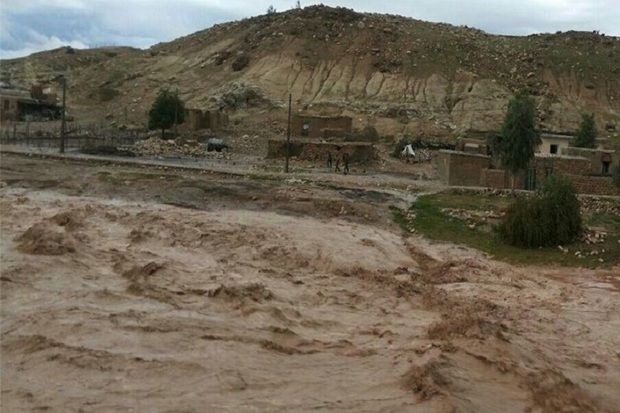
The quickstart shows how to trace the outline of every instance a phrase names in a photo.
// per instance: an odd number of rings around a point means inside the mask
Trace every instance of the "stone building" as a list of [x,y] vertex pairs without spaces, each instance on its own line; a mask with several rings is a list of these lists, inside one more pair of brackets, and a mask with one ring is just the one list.
[[47,95],[35,95],[39,98],[32,97],[34,93],[15,89],[0,89],[0,121],[7,121],[44,120],[51,120],[58,119],[61,114],[61,107],[56,104],[55,100],[49,99]]
[[[620,190],[612,183],[611,172],[614,167],[620,163],[620,156],[609,150],[603,150],[576,148],[564,148],[561,155],[538,153],[535,157],[530,168],[515,177],[515,189],[536,189],[549,173],[559,175],[571,181],[579,193],[602,195],[620,195]],[[437,161],[438,173],[443,182],[452,186],[474,186],[495,188],[500,189],[511,188],[513,178],[504,169],[494,169],[490,157],[478,154],[455,151],[447,151],[443,150],[438,153]]]

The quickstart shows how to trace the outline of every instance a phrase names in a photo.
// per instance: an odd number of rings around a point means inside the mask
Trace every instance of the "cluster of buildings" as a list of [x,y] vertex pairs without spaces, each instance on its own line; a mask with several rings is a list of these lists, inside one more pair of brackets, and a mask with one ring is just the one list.
[[[320,162],[326,160],[330,155],[334,159],[340,158],[346,153],[352,162],[364,164],[376,159],[377,155],[374,144],[360,134],[353,133],[353,119],[348,116],[325,116],[300,113],[293,116],[291,122],[291,134],[295,139],[290,142],[288,155],[307,161]],[[273,139],[268,141],[268,158],[283,158],[287,152],[286,140],[282,139]]]
[[30,90],[12,88],[8,85],[4,84],[0,84],[0,121],[4,122],[9,121],[31,121],[54,120],[60,118],[62,111],[62,107],[57,103],[58,99],[56,94],[49,94],[44,93],[42,87],[37,85],[33,85]]
[[[573,135],[553,133],[541,133],[541,140],[530,168],[515,178],[515,189],[534,189],[551,173],[561,175],[571,181],[579,193],[602,195],[620,195],[620,189],[613,184],[611,174],[615,167],[620,164],[620,156],[614,151],[600,147],[593,149],[572,147]],[[512,175],[494,164],[485,141],[474,139],[464,139],[454,151],[444,150],[438,152],[437,163],[439,176],[445,184],[452,186],[471,186],[495,188],[512,188]]]

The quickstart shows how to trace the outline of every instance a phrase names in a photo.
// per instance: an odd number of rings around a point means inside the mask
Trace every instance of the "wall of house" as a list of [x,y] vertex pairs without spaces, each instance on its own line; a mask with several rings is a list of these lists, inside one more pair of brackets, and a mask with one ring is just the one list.
[[620,164],[620,155],[610,150],[603,150],[583,148],[569,147],[563,149],[563,155],[576,157],[582,157],[588,159],[590,162],[590,168],[589,173],[594,174],[601,174],[603,170],[603,158],[611,158],[610,171],[613,171],[613,167]]
[[442,150],[438,154],[437,160],[438,172],[440,177],[444,183],[454,186],[480,186],[482,170],[487,169],[490,165],[490,157],[477,154],[472,154],[454,151]]
[[547,174],[548,169],[555,174],[564,175],[572,174],[573,175],[583,175],[589,173],[591,167],[589,159],[582,157],[552,156],[545,156],[537,155],[534,160],[536,172],[537,181],[541,182]]
[[198,109],[185,109],[185,124],[190,130],[194,131],[202,129],[206,126],[204,126],[203,112]]
[[[349,133],[352,131],[352,118],[347,116],[327,117],[300,115],[295,115],[293,116],[291,124],[292,134],[295,136],[302,136],[313,139],[318,139],[322,137],[324,129],[339,130]],[[307,135],[303,135],[303,125],[307,123],[309,127]]]
[[8,96],[0,96],[0,120],[6,121],[9,120],[17,120],[19,116],[18,109],[18,97]]
[[471,153],[476,153],[484,155],[487,155],[489,150],[487,145],[486,140],[481,139],[463,138],[458,138],[456,145],[456,151],[466,152]]
[[500,189],[510,187],[510,183],[507,181],[507,177],[505,171],[500,169],[483,169],[481,172],[481,177],[480,186],[485,187]]
[[185,110],[185,119],[184,126],[193,131],[204,129],[218,130],[218,129],[228,124],[228,114],[215,110],[186,109]]
[[[487,187],[497,189],[511,189],[513,184],[513,177],[504,170],[498,169],[484,169],[481,171],[480,186],[483,187]],[[524,173],[515,175],[514,180],[514,189],[525,189],[525,184]]]
[[325,128],[321,130],[323,139],[338,138],[342,140],[350,135],[350,132],[345,130],[346,129],[337,129]]
[[551,145],[558,145],[558,149],[557,154],[559,155],[563,148],[569,148],[569,140],[565,138],[558,138],[546,137],[542,139],[542,143],[537,147],[537,152],[544,154],[551,154]]

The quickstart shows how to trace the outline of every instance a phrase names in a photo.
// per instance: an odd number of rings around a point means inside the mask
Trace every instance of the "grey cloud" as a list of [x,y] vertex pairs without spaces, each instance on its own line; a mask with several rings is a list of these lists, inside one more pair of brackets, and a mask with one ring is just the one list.
[[[30,0],[3,2],[0,11],[0,58],[22,56],[33,52],[66,45],[89,47],[108,45],[124,45],[144,48],[159,42],[168,41],[209,27],[217,23],[263,14],[271,3],[279,12],[294,8],[295,0],[268,0],[264,3],[245,0],[76,0]],[[372,0],[331,0],[309,1],[300,0],[303,7],[321,3],[332,6],[342,6],[361,11],[404,15],[418,19],[474,27],[493,34],[524,35],[539,32],[550,32],[572,30],[596,30],[609,35],[620,36],[620,0],[610,0],[404,0],[387,2]]]

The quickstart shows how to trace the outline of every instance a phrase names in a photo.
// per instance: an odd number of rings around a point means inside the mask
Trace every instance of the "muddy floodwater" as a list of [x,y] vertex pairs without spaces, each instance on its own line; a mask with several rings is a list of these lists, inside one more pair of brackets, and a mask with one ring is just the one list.
[[620,412],[620,268],[593,270],[559,268],[517,267],[491,260],[476,251],[403,233],[392,221],[389,207],[413,199],[410,192],[377,188],[371,177],[323,183],[195,173],[123,166],[41,160],[3,155],[1,167],[1,411],[6,412],[475,412]]

